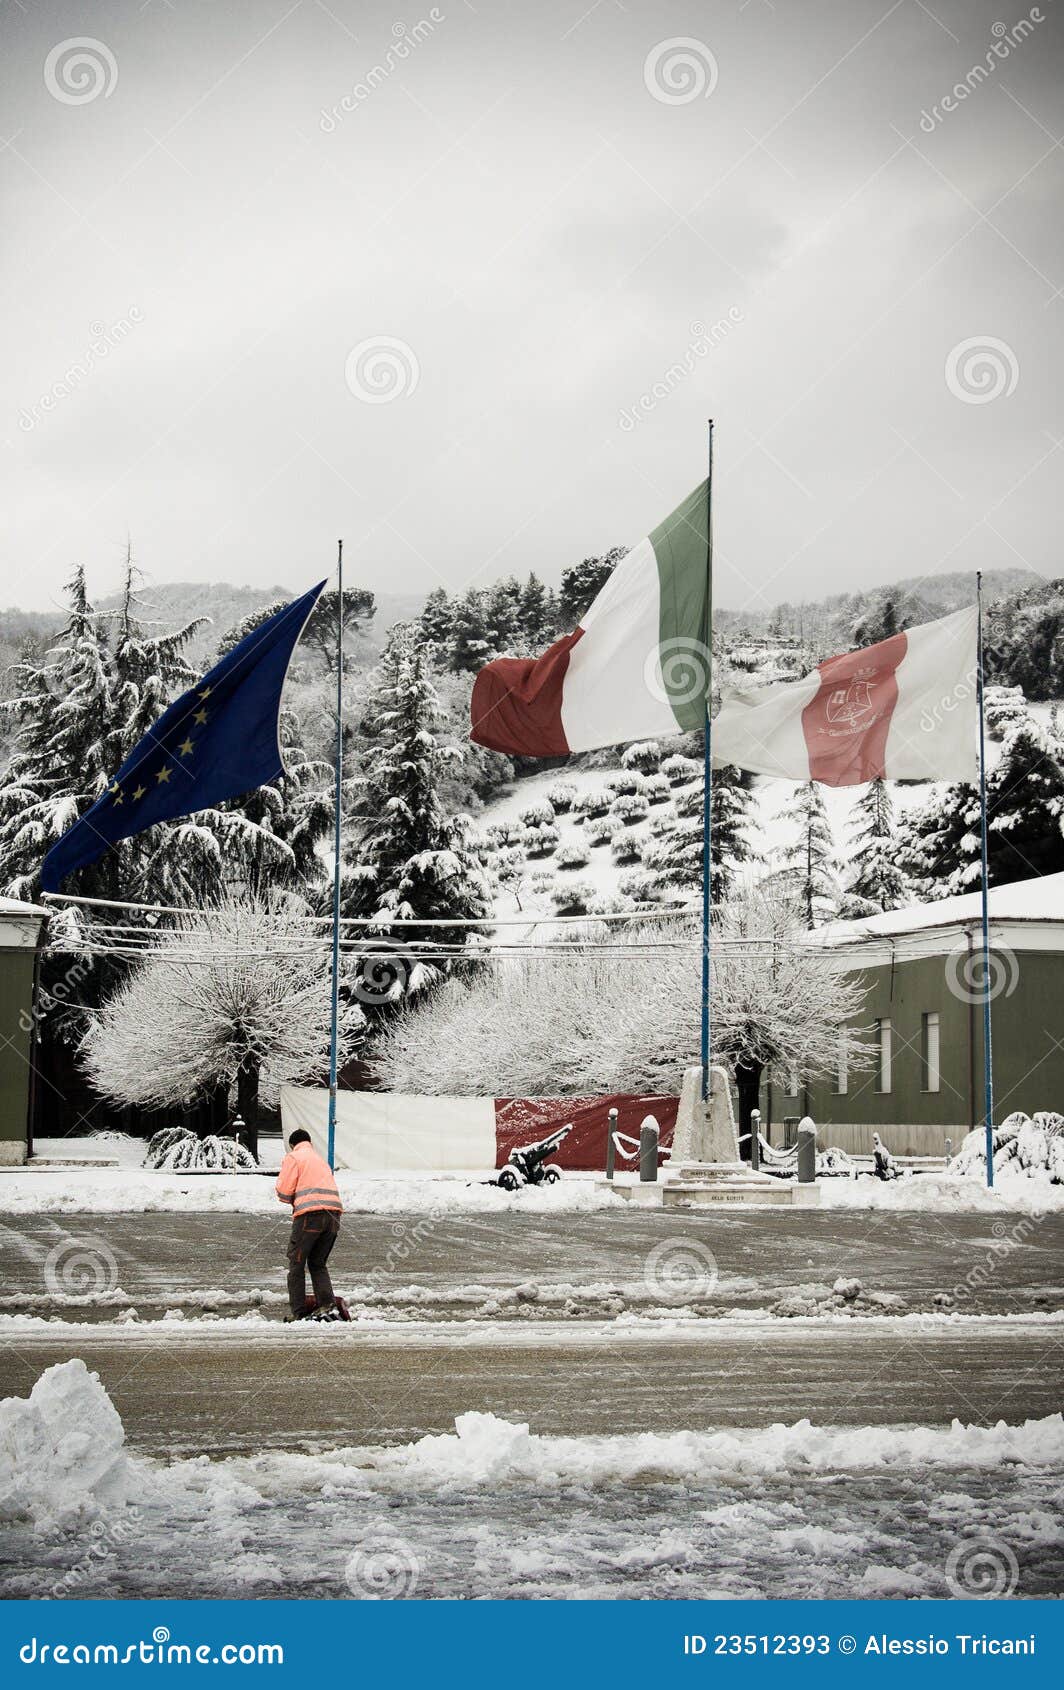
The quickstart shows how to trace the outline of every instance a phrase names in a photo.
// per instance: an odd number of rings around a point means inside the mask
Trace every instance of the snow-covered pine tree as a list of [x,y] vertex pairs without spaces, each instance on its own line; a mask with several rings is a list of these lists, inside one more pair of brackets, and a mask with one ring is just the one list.
[[442,652],[448,647],[451,635],[453,616],[453,607],[444,588],[439,587],[432,590],[427,597],[420,619],[420,624],[426,640]]
[[[996,766],[988,773],[987,792],[989,884],[1000,885],[1064,870],[1064,748],[1054,734],[1028,715],[1007,733]],[[978,890],[981,883],[978,791],[973,785],[950,786],[907,817],[899,833],[899,863],[922,898],[932,899]]]
[[449,645],[451,666],[455,671],[475,673],[490,659],[493,654],[482,596],[475,589],[471,589],[453,604]]
[[797,839],[781,853],[781,867],[772,878],[794,896],[809,929],[834,915],[838,905],[835,850],[830,823],[818,783],[810,781],[799,786],[794,796],[782,812],[783,818],[797,824]]
[[[3,712],[15,729],[14,751],[0,788],[0,860],[5,890],[14,897],[31,898],[37,890],[39,866],[49,848],[104,791],[117,764],[113,762],[116,713],[114,672],[104,625],[88,600],[84,571],[78,565],[68,585],[69,616],[54,645],[40,659],[29,655],[15,670],[16,695],[2,703]],[[72,890],[104,896],[115,896],[115,862],[107,860],[80,873]]]
[[918,899],[927,901],[975,890],[980,885],[979,795],[976,788],[966,783],[951,784],[908,813],[899,825],[897,833],[897,863]]
[[530,574],[521,592],[520,611],[520,632],[523,652],[532,655],[549,645],[554,636],[553,620],[556,613],[551,606],[547,589],[535,573]]
[[[731,893],[741,866],[755,855],[747,832],[751,823],[752,779],[745,771],[729,766],[713,770],[711,800],[712,851],[711,860],[711,900],[715,907],[723,904]],[[703,868],[703,829],[704,783],[702,778],[682,790],[675,799],[676,820],[648,844],[643,853],[643,864],[660,886],[694,891],[701,888]]]
[[[342,892],[344,915],[375,915],[375,932],[387,935],[390,917],[476,919],[490,914],[491,884],[469,840],[469,818],[445,814],[438,794],[445,768],[463,755],[458,748],[441,744],[437,736],[441,711],[416,628],[400,625],[394,628],[372,678],[361,753],[365,766],[352,812],[359,836],[347,849]],[[465,944],[465,928],[395,929],[396,954],[401,955],[402,947],[429,938],[449,946]],[[419,966],[399,973],[395,996],[417,987],[432,973]]]
[[988,780],[988,847],[991,884],[1001,884],[1064,871],[1064,749],[1033,717],[1027,717],[1006,733],[1000,757]]
[[892,801],[885,780],[877,777],[864,789],[851,813],[852,865],[840,912],[845,917],[860,917],[898,908],[904,902],[907,890],[905,878],[897,863],[897,844]]

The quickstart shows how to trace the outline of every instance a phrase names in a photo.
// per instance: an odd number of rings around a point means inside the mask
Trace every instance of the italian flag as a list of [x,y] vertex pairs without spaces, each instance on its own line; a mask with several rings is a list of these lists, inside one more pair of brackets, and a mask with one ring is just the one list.
[[534,757],[559,756],[655,735],[667,735],[703,727],[710,684],[710,587],[707,483],[703,481],[667,518],[621,560],[574,632],[561,638],[537,659],[499,658],[486,665],[473,684],[470,739],[486,747],[514,755]]
[[712,725],[713,764],[732,765],[759,774],[836,787],[867,783],[874,779],[974,781],[976,777],[978,612],[975,606],[906,631],[874,645],[827,659],[804,678],[747,692],[726,693]]

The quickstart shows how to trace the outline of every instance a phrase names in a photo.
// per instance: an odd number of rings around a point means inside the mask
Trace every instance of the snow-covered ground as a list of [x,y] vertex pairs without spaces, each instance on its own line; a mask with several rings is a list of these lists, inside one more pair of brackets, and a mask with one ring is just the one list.
[[[56,1215],[200,1211],[282,1214],[271,1173],[186,1175],[141,1168],[135,1159],[124,1158],[117,1167],[71,1166],[0,1169],[0,1214],[40,1213]],[[604,1188],[601,1174],[571,1173],[555,1186],[528,1187],[512,1195],[488,1183],[489,1170],[368,1177],[339,1171],[338,1184],[346,1212],[422,1215],[530,1212],[546,1216],[625,1208],[625,1201]],[[887,1184],[869,1176],[821,1178],[821,1204],[833,1208],[913,1210],[936,1212],[1037,1213],[1064,1209],[1064,1187],[1019,1169],[1006,1171],[991,1192],[977,1175],[913,1174]]]
[[1014,1426],[830,1428],[803,1421],[745,1429],[597,1437],[538,1437],[524,1424],[473,1411],[458,1416],[454,1431],[395,1446],[365,1445],[318,1454],[275,1452],[215,1461],[151,1459],[127,1452],[121,1420],[96,1376],[75,1359],[48,1369],[29,1396],[0,1403],[0,1515],[5,1525],[0,1574],[5,1597],[289,1595],[296,1589],[318,1597],[856,1597],[1045,1596],[1064,1589],[1064,1530],[1060,1522],[1064,1427],[1060,1414]]

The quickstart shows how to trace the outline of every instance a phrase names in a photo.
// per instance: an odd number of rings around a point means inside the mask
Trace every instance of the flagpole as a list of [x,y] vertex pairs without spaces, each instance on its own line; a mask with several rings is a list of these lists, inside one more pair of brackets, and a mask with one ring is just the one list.
[[336,733],[334,804],[334,864],[332,926],[331,1015],[329,1075],[328,1134],[327,1154],[330,1167],[335,1169],[335,1147],[338,1068],[338,1030],[340,939],[341,863],[341,807],[343,751],[343,539],[338,541],[337,582],[337,644]]
[[710,1096],[711,1024],[710,996],[711,982],[710,953],[711,918],[711,854],[712,834],[711,815],[712,791],[711,734],[712,670],[712,509],[713,420],[708,420],[706,503],[707,531],[707,606],[706,651],[707,692],[705,702],[704,741],[703,866],[702,931],[701,1032],[702,1097],[705,1102]]
[[993,1096],[989,910],[988,903],[988,835],[985,740],[983,621],[982,614],[982,572],[977,570],[977,672],[981,870],[982,975],[984,1050],[984,1116],[987,1186],[993,1187],[994,1100]]

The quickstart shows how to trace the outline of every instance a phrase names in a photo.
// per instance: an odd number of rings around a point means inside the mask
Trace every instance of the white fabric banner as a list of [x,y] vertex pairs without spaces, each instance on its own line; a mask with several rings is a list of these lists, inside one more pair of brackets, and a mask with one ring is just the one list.
[[[364,1091],[338,1092],[335,1152],[337,1169],[363,1174],[494,1169],[496,1158],[495,1098],[423,1097]],[[284,1086],[279,1089],[284,1138],[298,1128],[309,1132],[316,1151],[327,1153],[328,1091],[324,1088]]]

